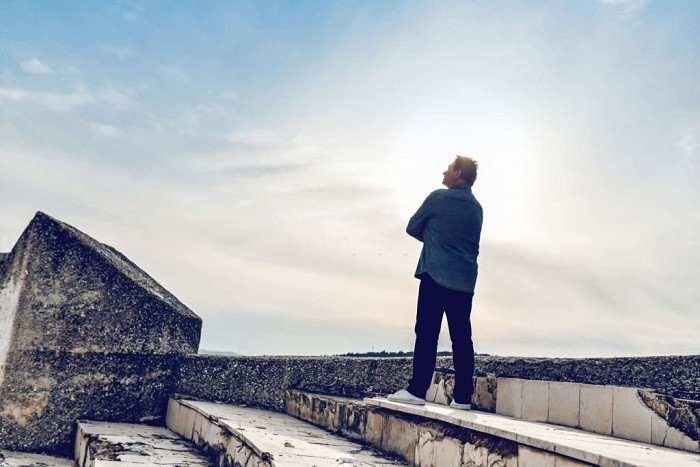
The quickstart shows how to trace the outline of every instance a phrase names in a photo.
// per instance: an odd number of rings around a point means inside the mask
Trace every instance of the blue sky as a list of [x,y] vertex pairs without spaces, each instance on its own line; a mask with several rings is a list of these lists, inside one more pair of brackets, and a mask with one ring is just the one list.
[[[406,221],[430,191],[440,187],[442,172],[457,153],[476,157],[482,169],[473,190],[486,211],[473,316],[477,352],[530,356],[612,356],[698,353],[700,258],[700,43],[695,36],[700,24],[700,4],[690,1],[582,0],[574,1],[354,2],[3,2],[0,37],[0,251],[9,251],[36,210],[44,211],[121,250],[204,319],[202,348],[253,354],[329,354],[376,349],[410,350],[418,282],[412,276],[421,246],[404,233]],[[445,332],[440,347],[450,348]]]

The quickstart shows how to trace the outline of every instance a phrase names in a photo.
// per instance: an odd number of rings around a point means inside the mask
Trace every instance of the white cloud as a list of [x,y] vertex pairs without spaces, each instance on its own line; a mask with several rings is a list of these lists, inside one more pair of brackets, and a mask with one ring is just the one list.
[[28,92],[24,90],[18,89],[4,88],[0,88],[0,100],[5,99],[3,100],[16,101],[22,101],[26,99],[28,95]]
[[122,108],[130,102],[132,96],[130,92],[109,87],[103,88],[96,92],[91,90],[80,82],[72,91],[63,93],[31,91],[30,90],[13,88],[0,88],[0,100],[17,101],[21,101],[33,103],[55,112],[66,112],[80,107],[84,107],[96,103],[107,103],[116,108]]
[[629,12],[634,11],[643,7],[647,2],[647,0],[595,0],[599,3],[605,5],[610,5],[619,6],[623,8],[625,12]]
[[131,48],[110,44],[104,44],[101,49],[105,52],[115,55],[117,58],[122,59],[128,58],[132,56],[133,52]]
[[273,131],[264,129],[251,129],[247,130],[241,130],[231,133],[228,138],[231,143],[255,146],[263,146],[276,145],[282,142],[282,138]]
[[[223,349],[241,339],[256,340],[246,352],[330,352],[338,344],[315,338],[342,334],[348,350],[367,350],[370,345],[411,348],[416,285],[412,275],[421,245],[404,235],[405,222],[431,189],[440,187],[441,172],[454,153],[469,151],[483,164],[475,192],[485,207],[483,258],[475,306],[475,340],[482,351],[564,356],[676,353],[693,347],[698,320],[690,307],[698,301],[696,269],[700,223],[697,187],[679,189],[681,159],[698,161],[700,138],[698,120],[675,120],[661,127],[633,124],[653,114],[666,121],[648,91],[677,87],[690,96],[696,61],[653,26],[630,30],[628,47],[601,47],[618,37],[584,18],[565,18],[561,23],[593,34],[560,34],[548,8],[535,9],[525,22],[519,13],[480,15],[480,7],[471,3],[460,11],[446,2],[437,8],[408,8],[377,25],[354,16],[356,38],[344,30],[324,40],[325,57],[285,73],[279,87],[256,88],[243,77],[233,85],[225,73],[200,83],[194,70],[219,62],[195,61],[174,49],[166,62],[183,68],[143,69],[129,85],[144,95],[137,101],[131,88],[86,86],[80,76],[67,84],[65,69],[54,66],[64,88],[31,88],[9,74],[1,80],[0,101],[5,107],[30,108],[24,127],[20,118],[0,122],[0,190],[11,196],[10,219],[41,208],[121,250],[200,314],[221,336],[204,337],[203,347]],[[163,90],[143,86],[143,72],[165,81],[190,82],[204,100],[161,99]],[[126,107],[148,122],[138,131],[122,129],[113,108]],[[644,2],[599,1],[603,22]],[[107,43],[96,58],[114,65],[134,51]],[[646,75],[626,65],[641,49],[649,60]],[[127,76],[81,62],[85,76]],[[7,155],[8,139],[43,155]],[[316,323],[313,332],[284,332],[288,322]],[[241,104],[235,89],[247,97],[266,93],[256,107]],[[9,223],[3,215],[0,234],[21,229],[25,221]],[[693,64],[681,72],[669,66],[668,56]],[[270,323],[281,329],[271,350],[267,341]],[[43,108],[55,111],[85,110],[59,119]],[[242,311],[267,319],[251,325]],[[173,44],[186,39],[187,29],[177,29]],[[662,86],[649,87],[648,76],[657,76]],[[251,62],[250,77],[265,71]],[[362,331],[379,335],[379,341],[368,341]],[[504,245],[522,245],[522,251],[506,251]],[[655,133],[665,144],[647,144]],[[646,92],[619,93],[623,87]]]
[[91,122],[90,125],[94,130],[103,135],[109,137],[117,137],[120,133],[118,129],[113,125]]
[[77,107],[81,107],[93,102],[95,99],[91,92],[85,89],[79,89],[69,93],[48,93],[44,92],[33,94],[31,96],[31,100],[40,105],[50,110],[57,112],[64,112],[69,111]]
[[21,67],[24,71],[28,73],[39,74],[53,74],[53,70],[51,68],[35,58],[28,61],[21,62]]
[[685,164],[691,164],[696,161],[700,161],[700,126],[695,127],[689,126],[682,129],[675,145],[681,151],[681,161]]

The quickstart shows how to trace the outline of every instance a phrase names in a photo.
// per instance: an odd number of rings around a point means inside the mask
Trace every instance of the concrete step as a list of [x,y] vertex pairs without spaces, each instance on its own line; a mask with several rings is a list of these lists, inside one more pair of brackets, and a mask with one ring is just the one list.
[[[638,388],[507,378],[477,377],[472,405],[485,411],[529,421],[550,423],[623,439],[693,452],[700,453],[698,438],[700,431],[700,402],[677,399]],[[444,375],[435,374],[433,385],[426,398],[430,402],[448,405],[452,395],[453,378],[446,380]]]
[[539,422],[532,422],[483,412],[456,410],[440,404],[429,403],[424,406],[418,406],[393,402],[383,398],[369,398],[364,401],[368,405],[448,423],[468,430],[486,433],[499,438],[516,442],[519,446],[518,459],[518,466],[523,464],[520,446],[528,450],[525,465],[556,466],[562,465],[562,459],[566,460],[568,465],[591,465],[611,467],[700,467],[700,455],[692,453],[606,436],[566,427]]
[[196,446],[166,428],[143,425],[84,421],[79,421],[78,425],[75,448],[75,455],[78,467],[144,467],[149,466],[210,467],[214,465],[197,450]]
[[424,467],[489,467],[494,465],[510,467],[567,467],[595,465],[621,467],[700,467],[700,454],[621,439],[548,423],[527,421],[488,412],[456,410],[441,404],[428,403],[424,406],[394,403],[383,398],[350,399],[291,390],[287,392],[286,409],[288,413],[319,426],[368,443],[386,452],[396,453],[413,465]]
[[398,466],[407,464],[381,456],[365,446],[347,440],[282,413],[224,404],[171,399],[168,407],[166,423],[171,430],[192,441],[219,466],[245,465],[251,467],[255,466],[296,467],[307,466],[326,467],[342,465],[361,467],[374,466]]
[[73,460],[43,455],[19,452],[4,451],[0,451],[0,466],[5,467],[76,467],[76,464]]

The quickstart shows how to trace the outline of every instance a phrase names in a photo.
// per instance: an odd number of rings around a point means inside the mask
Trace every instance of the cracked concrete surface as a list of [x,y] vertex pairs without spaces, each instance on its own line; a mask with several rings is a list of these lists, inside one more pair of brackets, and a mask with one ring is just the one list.
[[199,452],[194,444],[180,437],[166,428],[132,424],[120,424],[101,422],[80,421],[78,425],[78,433],[76,443],[76,456],[78,463],[78,467],[85,467],[90,466],[99,461],[111,461],[115,464],[153,466],[163,465],[185,467],[210,467],[214,465],[203,455]]

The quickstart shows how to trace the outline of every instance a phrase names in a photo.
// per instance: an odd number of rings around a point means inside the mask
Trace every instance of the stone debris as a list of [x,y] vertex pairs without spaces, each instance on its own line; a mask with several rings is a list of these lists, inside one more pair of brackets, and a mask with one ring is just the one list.
[[150,466],[210,467],[214,465],[204,456],[198,452],[194,444],[182,438],[166,428],[143,425],[129,424],[120,424],[101,422],[81,421],[78,425],[78,432],[76,438],[76,455],[78,467],[102,466],[131,466],[135,465]]

